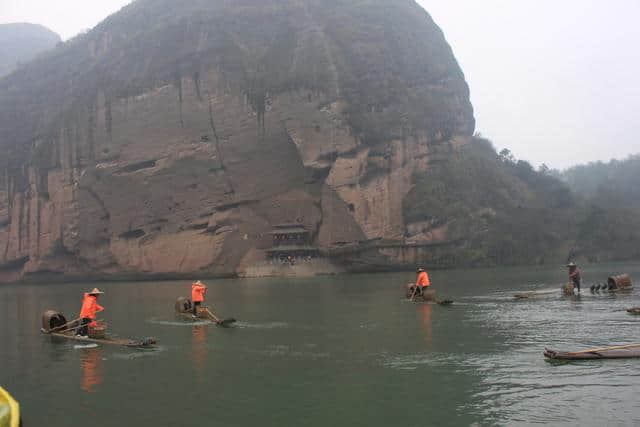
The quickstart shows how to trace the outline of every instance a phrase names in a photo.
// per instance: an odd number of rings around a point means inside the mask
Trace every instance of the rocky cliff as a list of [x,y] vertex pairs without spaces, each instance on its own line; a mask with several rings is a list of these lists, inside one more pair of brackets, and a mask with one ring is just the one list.
[[71,40],[12,75],[0,80],[0,170],[0,280],[60,276],[124,277],[240,274],[265,256],[262,251],[272,243],[268,233],[279,222],[299,222],[312,232],[313,244],[334,262],[348,269],[374,264],[402,262],[395,249],[385,254],[384,246],[426,245],[445,239],[438,232],[427,234],[404,219],[402,201],[411,189],[413,176],[456,147],[467,145],[475,125],[465,79],[439,28],[413,0],[180,0],[138,0],[88,33]]
[[19,64],[28,62],[39,54],[47,50],[52,48],[61,41],[59,35],[40,25],[24,23],[17,23],[13,24],[0,24],[0,77],[5,75],[17,68]]

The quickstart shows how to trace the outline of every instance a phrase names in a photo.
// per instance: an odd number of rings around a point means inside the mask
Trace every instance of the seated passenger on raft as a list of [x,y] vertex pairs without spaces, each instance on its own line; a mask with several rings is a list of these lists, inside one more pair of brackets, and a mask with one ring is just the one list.
[[96,313],[104,310],[104,308],[97,303],[98,296],[104,293],[95,287],[92,291],[84,294],[83,301],[79,317],[80,317],[80,326],[77,332],[77,336],[88,337],[88,330],[89,326],[96,326]]
[[204,300],[205,295],[208,287],[199,280],[192,284],[192,293],[193,311],[193,315],[197,317],[197,309],[201,304]]

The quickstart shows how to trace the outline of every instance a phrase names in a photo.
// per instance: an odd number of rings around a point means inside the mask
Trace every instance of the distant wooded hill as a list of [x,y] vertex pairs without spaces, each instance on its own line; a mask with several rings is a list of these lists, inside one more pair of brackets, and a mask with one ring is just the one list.
[[640,158],[640,154],[634,154],[623,160],[612,160],[607,163],[601,162],[592,162],[588,164],[575,166],[561,173],[561,177],[573,191],[588,199],[601,202],[610,200],[612,196],[618,197],[623,205],[640,209]]
[[458,243],[452,252],[442,253],[442,259],[434,259],[432,263],[447,265],[487,265],[558,262],[571,259],[593,261],[627,260],[640,258],[640,191],[637,184],[640,180],[640,155],[625,160],[574,167],[560,175],[543,165],[537,172],[527,161],[517,160],[508,149],[497,153],[489,141],[476,137],[474,143],[450,155],[426,171],[414,176],[415,185],[404,201],[404,212],[407,222],[423,221],[432,227],[445,226],[449,239]]
[[12,24],[0,24],[0,77],[4,76],[12,71],[21,63],[28,62],[40,53],[53,47],[62,40],[59,35],[40,25],[24,23],[14,23]]

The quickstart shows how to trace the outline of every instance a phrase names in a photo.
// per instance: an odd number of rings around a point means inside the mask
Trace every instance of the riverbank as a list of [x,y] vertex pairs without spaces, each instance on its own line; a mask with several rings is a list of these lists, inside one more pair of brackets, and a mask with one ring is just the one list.
[[[221,274],[201,273],[127,273],[106,275],[102,274],[64,274],[43,273],[33,274],[11,281],[0,281],[0,285],[25,284],[42,284],[102,282],[134,282],[206,279],[207,280],[280,277],[297,277],[301,278],[320,277],[330,275],[359,275],[375,273],[400,273],[415,274],[415,266],[410,265],[394,266],[380,266],[376,268],[354,268],[350,270],[330,262],[316,261],[312,265],[284,263],[280,266],[275,266],[269,262],[259,263],[248,268],[244,272],[231,274],[227,273]],[[453,268],[440,267],[422,264],[429,272],[464,271],[476,271],[502,269],[527,269],[531,271],[556,269],[564,275],[566,271],[564,264],[554,265],[539,265],[481,266]],[[620,262],[580,264],[581,271],[586,272],[606,266],[611,266],[611,275],[625,273],[625,267],[637,263]],[[608,276],[596,279],[587,276],[585,283],[605,281]]]

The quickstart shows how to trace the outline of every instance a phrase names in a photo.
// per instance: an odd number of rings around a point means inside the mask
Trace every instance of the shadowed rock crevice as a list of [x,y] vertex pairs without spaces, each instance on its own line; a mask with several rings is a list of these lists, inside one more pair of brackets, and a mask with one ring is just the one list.
[[0,271],[21,270],[29,260],[30,259],[27,255],[23,257],[17,259],[11,260],[1,265],[0,266]]
[[149,160],[145,161],[129,165],[126,166],[121,169],[120,169],[119,173],[130,173],[145,169],[154,168],[156,165],[156,160]]
[[137,230],[131,230],[120,234],[118,237],[125,239],[136,239],[141,237],[145,235],[145,231],[140,229],[135,229]]

